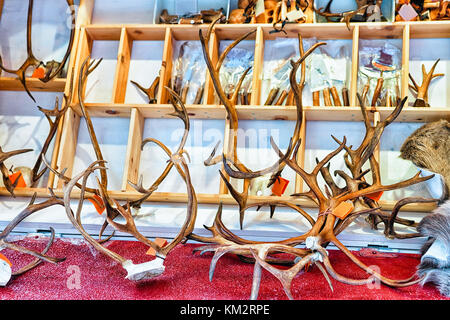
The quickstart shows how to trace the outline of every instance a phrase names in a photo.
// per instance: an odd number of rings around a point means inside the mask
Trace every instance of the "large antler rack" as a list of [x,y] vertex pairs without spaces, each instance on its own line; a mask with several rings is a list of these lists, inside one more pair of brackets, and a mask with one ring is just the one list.
[[76,20],[74,5],[74,0],[66,0],[69,9],[71,13],[71,26],[72,24],[68,46],[64,56],[61,62],[56,64],[59,65],[55,68],[53,63],[49,63],[48,66],[42,61],[38,60],[33,53],[32,36],[32,29],[33,7],[34,0],[29,0],[28,8],[27,21],[26,43],[27,51],[27,58],[20,68],[16,70],[9,69],[4,66],[0,56],[0,68],[6,72],[16,75],[22,84],[25,90],[32,100],[36,102],[28,88],[26,82],[26,72],[31,67],[38,68],[42,66],[46,68],[45,75],[38,79],[44,83],[48,82],[60,74],[70,56],[71,50],[73,45],[75,33],[75,18]]
[[[221,84],[219,75],[222,64],[229,52],[241,42],[255,32],[255,30],[250,31],[233,41],[221,54],[216,64],[213,63],[212,58],[209,52],[209,42],[217,20],[209,26],[205,38],[201,30],[199,30],[199,35],[202,46],[204,58],[216,92],[227,113],[227,117],[230,127],[228,131],[229,136],[225,138],[225,141],[229,141],[229,145],[225,147],[223,155],[215,156],[219,144],[216,145],[210,156],[204,163],[207,166],[213,165],[222,161],[226,172],[230,177],[244,180],[242,192],[238,192],[232,188],[224,174],[221,173],[221,176],[234,198],[238,203],[240,207],[240,225],[242,229],[245,210],[248,208],[247,202],[251,179],[257,178],[266,174],[272,173],[271,184],[280,176],[285,165],[282,161],[278,161],[269,167],[258,171],[253,171],[246,167],[237,157],[237,150],[238,116],[236,108],[238,94],[245,77],[251,68],[246,69],[235,87],[234,91],[227,95]],[[302,91],[305,84],[305,59],[318,47],[327,43],[321,42],[315,44],[304,53],[302,38],[299,34],[299,47],[300,57],[298,61],[291,61],[292,69],[290,75],[290,82],[297,110],[297,120],[290,146],[286,152],[286,158],[292,153],[293,147],[300,138],[300,133],[303,119]],[[296,78],[297,70],[301,65],[301,78],[298,84]],[[260,205],[270,205],[272,214],[276,204],[265,203]],[[283,201],[280,205],[287,205]],[[229,163],[233,166],[236,170],[231,167]]]
[[[121,205],[107,193],[107,173],[106,162],[103,157],[88,110],[84,104],[82,94],[82,90],[89,74],[93,72],[102,60],[88,62],[88,56],[81,67],[78,86],[78,99],[83,116],[87,124],[89,134],[97,159],[87,169],[71,179],[65,176],[65,170],[59,172],[51,168],[44,158],[43,162],[64,182],[64,203],[68,218],[86,240],[98,250],[123,266],[128,272],[127,279],[138,280],[146,279],[160,275],[164,270],[163,261],[168,253],[178,244],[185,239],[193,230],[197,213],[197,200],[186,161],[184,157],[186,153],[184,149],[190,126],[187,111],[180,97],[173,91],[167,88],[172,97],[171,101],[175,110],[173,114],[183,120],[185,127],[185,132],[177,149],[174,153],[161,142],[150,138],[143,141],[142,146],[151,141],[162,148],[169,158],[168,164],[165,170],[153,185],[146,190],[143,186],[141,177],[138,185],[128,182],[138,191],[144,194],[140,199]],[[179,234],[168,244],[161,246],[141,234],[138,230],[131,212],[131,207],[139,207],[157,188],[174,166],[186,184],[188,197],[186,220],[180,230]],[[157,259],[146,263],[134,265],[131,261],[104,247],[102,243],[108,240],[112,235],[106,240],[96,240],[84,229],[81,219],[81,213],[84,200],[92,197],[92,195],[100,196],[106,209],[106,220],[100,231],[99,239],[108,224],[116,230],[130,234],[143,243],[155,250]],[[70,205],[72,191],[76,187],[81,190],[78,206],[75,215]],[[97,177],[98,189],[86,187],[88,177],[97,170],[100,171],[100,180]],[[120,223],[114,220],[119,216],[125,219],[125,223]]]
[[[375,150],[386,127],[398,117],[406,101],[404,98],[385,120],[372,125],[364,104],[360,101],[366,132],[361,144],[355,149],[346,145],[346,137],[341,141],[332,136],[339,146],[315,165],[311,172],[307,172],[299,166],[297,155],[301,141],[294,135],[286,152],[282,152],[271,139],[272,146],[279,156],[280,162],[290,167],[301,177],[309,188],[309,191],[298,195],[308,197],[317,203],[319,212],[316,220],[299,208],[289,203],[264,202],[250,205],[246,204],[246,189],[240,194],[226,179],[221,171],[221,176],[234,199],[238,202],[241,215],[241,219],[246,209],[252,206],[269,205],[283,205],[294,209],[305,217],[311,225],[310,229],[301,235],[280,241],[272,242],[251,241],[237,236],[221,222],[222,211],[220,206],[213,225],[206,228],[212,232],[212,237],[204,237],[192,234],[188,238],[211,244],[198,249],[202,252],[215,251],[211,264],[210,275],[211,280],[217,260],[226,253],[232,253],[244,256],[246,261],[253,261],[255,265],[251,299],[257,298],[261,274],[261,267],[265,268],[280,280],[288,297],[293,298],[289,288],[292,280],[303,268],[306,264],[315,263],[331,285],[328,275],[341,282],[356,285],[371,283],[375,280],[393,287],[402,287],[417,283],[420,279],[393,280],[386,277],[368,267],[352,254],[336,237],[341,232],[358,216],[372,214],[383,217],[388,235],[399,237],[411,237],[416,235],[402,235],[395,232],[393,228],[394,222],[414,226],[414,222],[398,218],[398,211],[406,204],[416,202],[431,202],[435,199],[407,198],[398,202],[391,214],[384,214],[376,201],[369,202],[367,196],[380,192],[398,189],[428,180],[433,176],[421,177],[419,172],[411,178],[391,185],[382,185],[379,164],[374,155]],[[352,279],[342,276],[333,269],[325,249],[331,242],[346,255],[350,260],[368,273],[371,277],[364,279]],[[276,166],[255,172],[246,169],[237,159],[236,155],[229,157],[230,149],[222,155],[225,172],[231,177],[249,180],[263,174],[276,172]],[[228,113],[230,120],[235,113],[233,102],[224,95],[218,80],[218,69],[213,66],[207,50],[207,42],[200,34],[206,61],[215,87]],[[351,174],[338,170],[333,173],[344,179],[345,187],[338,187],[330,171],[330,160],[345,150],[345,162]],[[297,257],[289,270],[280,270],[271,265],[282,262],[278,259],[268,255],[282,252],[291,254]],[[293,67],[290,79],[298,110],[301,111],[301,85],[296,84],[295,75],[301,62],[292,63]],[[338,218],[337,209],[343,202],[354,202],[354,208],[346,217]],[[326,182],[325,189],[321,188],[318,181],[319,173]],[[372,170],[372,184],[368,183],[364,176]],[[371,165],[369,170],[362,169],[367,161]],[[214,151],[209,159],[209,163],[218,163],[213,159]],[[230,121],[233,129],[237,129],[237,122]],[[305,249],[293,248],[302,244],[306,245]],[[297,124],[301,124],[302,114],[298,113],[299,117]],[[207,40],[211,33],[212,27],[208,32]]]

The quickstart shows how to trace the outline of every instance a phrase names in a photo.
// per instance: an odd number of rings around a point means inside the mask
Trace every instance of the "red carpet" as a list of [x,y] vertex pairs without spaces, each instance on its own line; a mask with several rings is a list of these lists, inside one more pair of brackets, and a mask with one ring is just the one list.
[[[235,255],[225,255],[219,260],[212,283],[208,280],[208,272],[212,253],[206,253],[202,256],[191,252],[198,244],[179,245],[171,252],[165,262],[166,272],[157,279],[135,283],[125,279],[126,272],[117,264],[79,240],[74,242],[58,239],[49,252],[50,256],[67,257],[65,261],[56,265],[44,263],[22,276],[11,280],[7,287],[0,289],[0,300],[26,300],[59,299],[63,300],[94,299],[98,300],[107,299],[117,300],[121,299],[186,300],[249,300],[251,288],[253,265],[241,262]],[[335,292],[331,292],[325,279],[317,268],[311,268],[308,272],[298,275],[293,281],[292,292],[295,299],[328,299],[401,300],[437,300],[446,299],[434,287],[427,285],[423,288],[418,285],[397,289],[382,285],[377,289],[370,289],[366,286],[354,286],[343,284],[332,279]],[[419,255],[402,254],[395,258],[360,258],[365,264],[379,266],[382,274],[394,279],[403,279],[412,275],[419,261]],[[139,242],[123,241],[111,241],[106,246],[137,263],[152,259],[145,254],[147,248]],[[287,299],[279,281],[264,269],[258,299],[263,300],[276,300]],[[366,274],[347,259],[341,252],[330,251],[330,257],[336,270],[345,276],[365,278]],[[13,263],[13,272],[33,259],[28,256],[22,256],[13,251],[3,249],[2,253]],[[68,280],[76,267],[80,270],[80,289],[68,289]],[[45,238],[33,242],[28,239],[17,242],[29,248],[42,249],[45,245]]]

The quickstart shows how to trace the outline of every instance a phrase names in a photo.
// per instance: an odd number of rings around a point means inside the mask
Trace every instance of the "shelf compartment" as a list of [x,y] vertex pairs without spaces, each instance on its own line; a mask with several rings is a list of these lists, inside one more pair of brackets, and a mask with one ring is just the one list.
[[[27,78],[26,80],[27,88],[32,92],[42,91],[47,92],[63,92],[65,88],[66,82],[66,78],[60,78],[54,79],[46,83],[43,82],[38,79],[34,78]],[[25,90],[22,84],[18,78],[14,77],[0,77],[0,91],[4,90],[5,91],[23,91]]]

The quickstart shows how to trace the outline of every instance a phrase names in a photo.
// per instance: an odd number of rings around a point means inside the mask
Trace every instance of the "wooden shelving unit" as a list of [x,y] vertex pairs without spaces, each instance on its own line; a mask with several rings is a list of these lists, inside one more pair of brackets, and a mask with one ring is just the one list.
[[[109,40],[119,42],[111,102],[90,102],[86,104],[91,116],[104,118],[115,117],[130,118],[126,158],[121,190],[111,190],[112,196],[119,200],[134,199],[139,196],[127,183],[127,180],[137,182],[141,152],[140,146],[143,136],[143,123],[146,118],[173,118],[168,114],[172,111],[164,85],[168,85],[172,70],[173,50],[173,42],[179,40],[199,40],[199,30],[206,32],[208,25],[112,24],[90,24],[95,1],[82,0],[78,12],[76,38],[70,61],[68,79],[74,66],[76,80],[82,63],[90,54],[95,41]],[[351,107],[320,107],[304,106],[305,121],[362,121],[362,115],[356,102],[359,43],[360,38],[379,39],[402,39],[402,63],[401,90],[402,96],[406,96],[408,92],[409,42],[411,38],[450,38],[450,22],[440,21],[438,22],[364,23],[352,23],[349,31],[344,23],[291,24],[285,27],[286,33],[270,33],[274,26],[267,24],[230,25],[222,24],[215,27],[210,44],[210,51],[214,55],[213,59],[217,59],[220,41],[234,39],[251,30],[256,30],[255,34],[249,39],[255,41],[254,62],[252,84],[252,97],[249,106],[238,106],[239,118],[243,120],[295,120],[295,106],[263,106],[260,100],[265,41],[280,37],[297,38],[297,34],[301,33],[304,39],[313,37],[319,40],[336,39],[347,39],[352,41],[352,74],[349,86]],[[133,41],[164,41],[163,55],[160,73],[161,79],[157,98],[159,104],[135,104],[125,103],[126,87],[130,79],[129,70]],[[58,169],[67,168],[66,174],[72,175],[81,115],[75,93],[75,100],[67,113],[58,133],[52,164]],[[225,121],[225,130],[229,130],[224,108],[214,102],[214,90],[210,77],[206,74],[203,103],[199,105],[187,105],[187,109],[192,119],[217,119]],[[430,108],[418,108],[406,107],[396,121],[402,122],[426,122],[441,119],[450,119],[450,106],[434,106]],[[222,184],[215,194],[198,194],[199,203],[235,203]],[[158,202],[185,202],[186,194],[156,192],[147,200]],[[69,86],[62,78],[41,88],[38,83],[30,82],[30,87],[34,90],[63,91],[68,94]],[[0,90],[20,90],[19,86],[13,79],[0,79]],[[373,119],[377,121],[384,119],[393,109],[379,106],[373,114]],[[47,189],[17,189],[18,196],[29,196],[35,191],[41,196],[46,196]],[[48,186],[54,187],[57,194],[62,194],[62,183],[50,175]],[[404,210],[430,211],[433,205],[410,205]],[[298,204],[310,207],[315,206],[310,201],[288,197],[282,197]],[[297,177],[295,191],[299,193],[302,189],[302,181]],[[392,208],[394,202],[384,201],[381,205],[387,209]],[[299,155],[301,164],[305,161],[304,150]],[[7,195],[6,190],[0,189],[0,195]],[[305,123],[303,133],[303,141],[308,138],[305,134]],[[263,198],[251,196],[250,201]],[[75,83],[74,92],[78,89]]]

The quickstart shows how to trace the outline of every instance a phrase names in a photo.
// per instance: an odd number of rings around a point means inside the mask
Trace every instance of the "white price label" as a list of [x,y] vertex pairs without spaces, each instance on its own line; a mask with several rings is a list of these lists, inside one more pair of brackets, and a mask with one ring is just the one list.
[[264,13],[265,11],[265,9],[264,0],[258,0],[255,7],[255,17],[258,17],[259,15]]
[[302,10],[300,9],[298,10],[294,10],[287,13],[286,16],[289,22],[294,22],[305,17],[305,16]]
[[12,273],[12,271],[10,265],[5,261],[1,259],[0,260],[0,287],[4,287],[9,281],[11,277]]

